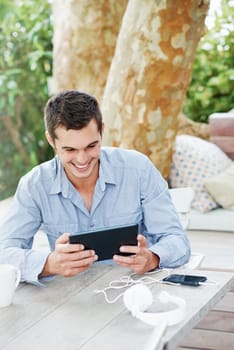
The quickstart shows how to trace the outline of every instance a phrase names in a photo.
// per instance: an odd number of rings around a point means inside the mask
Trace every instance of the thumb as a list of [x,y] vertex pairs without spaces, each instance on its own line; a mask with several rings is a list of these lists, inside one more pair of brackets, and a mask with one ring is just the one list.
[[69,242],[69,234],[67,233],[63,233],[56,241],[56,243],[63,244],[65,244]]
[[139,234],[138,233],[137,239],[138,243],[138,247],[147,248],[147,243],[146,239],[143,235]]

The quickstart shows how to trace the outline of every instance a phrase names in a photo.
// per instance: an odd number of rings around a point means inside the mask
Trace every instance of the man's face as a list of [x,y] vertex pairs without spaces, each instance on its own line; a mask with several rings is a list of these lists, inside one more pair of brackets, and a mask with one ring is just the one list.
[[53,141],[50,136],[46,134],[48,142],[50,143],[59,157],[66,173],[68,177],[73,184],[78,184],[78,182],[86,179],[95,180],[97,179],[99,170],[99,162],[101,142],[101,136],[98,130],[96,121],[92,119],[87,126],[79,130],[74,130],[72,129],[66,130],[63,126],[57,127],[55,131],[57,138]]

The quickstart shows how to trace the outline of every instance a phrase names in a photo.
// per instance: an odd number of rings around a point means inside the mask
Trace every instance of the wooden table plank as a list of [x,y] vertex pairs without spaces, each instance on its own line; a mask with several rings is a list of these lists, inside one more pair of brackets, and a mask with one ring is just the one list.
[[203,320],[199,322],[199,323],[196,327],[196,329],[202,329],[219,331],[230,332],[234,333],[234,312],[213,311],[211,311]]
[[206,330],[193,329],[189,336],[185,337],[183,341],[179,346],[183,348],[186,347],[190,349],[190,344],[192,344],[193,348],[207,350],[205,349],[214,350],[222,350],[220,349],[229,350],[233,350],[234,346],[234,335],[233,333],[225,332],[217,332]]
[[[147,349],[147,342],[153,334],[153,328],[146,325],[140,321],[132,318],[128,311],[124,310],[105,327],[98,332],[94,337],[82,346],[82,350],[103,349]],[[198,288],[167,285],[167,291],[174,295],[181,296],[181,291],[183,292],[183,296],[186,300],[188,309],[187,312],[189,320],[187,319],[179,325],[175,327],[169,327],[164,339],[170,339],[170,344],[165,347],[165,349],[175,349],[179,339],[189,331],[192,329],[192,324],[196,324],[207,312],[210,306],[215,304],[225,293],[225,290],[220,293],[220,285],[212,285],[202,286]],[[155,303],[157,303],[156,295],[165,289],[165,285],[157,284],[153,284],[152,289],[155,299]],[[225,277],[225,273],[221,273],[221,274],[209,271],[209,278],[215,281],[221,277]],[[121,337],[116,338],[116,329],[121,329]],[[231,288],[232,281],[223,289],[228,289]],[[155,312],[154,306],[153,304],[149,311]],[[136,338],[136,334],[141,333],[142,338]],[[197,310],[197,303],[200,303],[201,309]],[[226,276],[231,276],[228,272]],[[205,293],[200,293],[202,289]],[[203,303],[207,305],[203,308]],[[124,328],[120,326],[124,323]],[[210,301],[207,303],[207,297]],[[135,337],[135,343],[132,342]],[[113,345],[113,339],[115,340]],[[197,272],[192,272],[196,274]]]
[[[206,317],[199,322],[195,328],[197,331],[202,330],[209,330],[209,333],[203,333],[203,339],[204,341],[202,347],[203,350],[207,349],[211,349],[214,347],[213,340],[217,337],[221,337],[222,339],[226,337],[226,333],[234,333],[234,314],[233,310],[234,304],[234,288],[231,288],[230,292],[226,294],[222,300],[210,311]],[[195,345],[193,337],[187,336],[176,350],[187,350],[185,349],[193,350]],[[221,349],[226,349],[222,346]],[[234,343],[233,346],[234,349]]]
[[[105,288],[110,282],[128,274],[127,270],[119,267],[95,264],[90,270],[71,279],[67,279],[59,277],[49,283],[47,287],[43,288],[27,285],[22,285],[16,292],[14,303],[11,307],[1,310],[0,317],[0,327],[2,331],[0,335],[0,348],[7,350],[23,349],[27,350],[32,349],[37,350],[41,349],[72,350],[82,349],[113,350],[145,349],[146,342],[153,333],[153,328],[132,317],[125,308],[121,297],[115,304],[107,304],[102,294],[95,295],[93,290]],[[197,288],[182,286],[174,286],[156,283],[151,286],[155,299],[151,312],[154,312],[158,304],[157,296],[162,290],[166,290],[170,293],[185,298],[187,302],[187,309],[186,318],[180,325],[168,328],[164,338],[168,343],[165,349],[173,349],[196,323],[200,321],[211,307],[230,289],[232,276],[230,273],[217,273],[210,270],[207,274],[210,280],[216,280],[218,284],[201,286]],[[109,294],[111,297],[122,292],[118,290]],[[201,273],[193,270],[189,273]],[[153,277],[158,278],[158,274]]]
[[44,320],[51,314],[62,306],[68,300],[74,295],[87,288],[87,286],[96,281],[100,277],[111,272],[113,268],[107,265],[101,266],[97,264],[94,267],[85,273],[73,278],[57,278],[52,281],[48,282],[46,287],[42,287],[26,284],[20,284],[16,291],[14,298],[13,303],[10,307],[1,309],[0,320],[0,330],[4,329],[4,332],[0,331],[0,349],[13,341],[16,345],[18,337],[24,337],[25,330],[28,329],[30,334],[30,329],[34,327],[40,322],[44,323]]
[[[174,349],[189,332],[216,304],[216,303],[220,301],[226,293],[232,286],[233,280],[228,282],[228,283],[223,290],[220,290],[219,279],[225,277],[225,272],[205,271],[199,271],[193,270],[193,274],[198,274],[205,275],[209,276],[207,282],[216,282],[213,284],[209,284],[198,287],[200,288],[188,287],[183,286],[183,295],[187,301],[187,305],[191,313],[189,323],[187,320],[187,327],[183,327],[183,324],[180,324],[177,328],[176,332],[172,327],[166,334],[165,338],[170,338],[170,343],[166,349],[169,350]],[[193,306],[198,303],[199,298],[201,309],[199,310],[193,310]],[[227,276],[229,276],[233,274],[227,273]],[[210,300],[207,304],[207,297]],[[170,292],[169,288],[167,292]],[[203,291],[203,293],[200,292]]]
[[219,311],[219,310],[222,311],[234,312],[234,293],[232,292],[228,292],[225,296],[218,304],[214,306],[214,310]]
[[[65,279],[58,277],[56,280],[49,283],[46,292],[50,295],[53,291],[55,303],[59,305],[38,317],[39,310],[37,309],[34,324],[30,322],[22,334],[19,334],[5,344],[4,350],[13,350],[18,349],[31,350],[33,345],[33,350],[49,349],[64,350],[79,349],[87,340],[98,332],[100,328],[104,327],[121,312],[124,308],[122,301],[109,305],[104,302],[103,295],[95,295],[94,290],[101,289],[106,285],[107,281],[111,281],[119,278],[124,272],[128,272],[127,270],[116,266],[94,265],[96,266],[82,275],[83,278],[80,280],[81,275],[75,276],[72,280],[73,289],[66,291],[66,285],[71,283],[69,278],[65,284]],[[61,290],[61,297],[57,299],[57,290]],[[15,303],[16,305],[21,302],[20,298],[16,298]],[[89,274],[92,270],[92,275]]]

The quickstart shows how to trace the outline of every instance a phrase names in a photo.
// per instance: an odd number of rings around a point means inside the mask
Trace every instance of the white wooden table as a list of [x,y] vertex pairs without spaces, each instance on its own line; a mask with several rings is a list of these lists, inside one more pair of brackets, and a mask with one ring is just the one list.
[[[9,350],[31,349],[36,350],[42,349],[59,350],[75,350],[79,349],[88,350],[116,350],[146,349],[146,345],[153,331],[151,327],[132,317],[125,308],[121,297],[115,304],[106,304],[103,294],[95,294],[93,290],[105,288],[109,282],[122,276],[128,274],[128,270],[115,266],[96,264],[88,271],[73,278],[66,278],[58,277],[52,281],[46,283],[47,287],[39,287],[27,284],[21,284],[15,294],[13,304],[9,307],[0,309],[0,349]],[[233,280],[233,274],[224,272],[207,271],[192,271],[185,271],[191,274],[204,274],[208,277],[208,281],[216,281],[217,284],[204,285],[197,288],[182,286],[174,286],[158,283],[151,285],[155,298],[161,290],[166,290],[170,293],[184,298],[187,302],[187,317],[181,324],[168,328],[163,339],[164,349],[174,349],[183,338],[225,294],[231,287]],[[115,297],[117,292],[110,292],[109,297]],[[153,305],[150,311],[155,311],[157,306]]]

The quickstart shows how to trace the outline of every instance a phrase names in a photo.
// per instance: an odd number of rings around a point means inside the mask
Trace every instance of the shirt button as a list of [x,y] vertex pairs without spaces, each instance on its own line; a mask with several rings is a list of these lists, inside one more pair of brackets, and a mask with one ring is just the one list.
[[94,223],[90,223],[90,227],[94,227],[95,226]]

